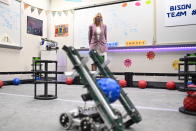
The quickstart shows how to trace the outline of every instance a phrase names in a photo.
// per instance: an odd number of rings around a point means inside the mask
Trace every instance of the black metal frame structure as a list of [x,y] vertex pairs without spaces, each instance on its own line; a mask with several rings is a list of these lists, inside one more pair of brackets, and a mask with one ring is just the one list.
[[[36,65],[37,63],[44,64],[44,71],[37,70],[37,67],[35,66],[34,75],[34,98],[37,99],[45,100],[56,99],[57,97],[57,73],[58,75],[57,70],[57,61],[45,60],[37,60],[33,62],[35,63],[34,64]],[[44,94],[42,95],[37,95],[37,84],[39,84],[42,83],[44,84]],[[49,82],[51,84],[55,84],[55,94],[53,95],[48,94],[48,86]],[[50,63],[54,63],[55,65],[55,71],[48,71],[48,64]],[[55,74],[54,80],[51,80],[48,78],[48,74]],[[37,80],[37,74],[43,74],[44,76],[41,80]]]
[[[194,88],[188,88],[188,81],[190,80],[194,80],[195,82],[196,77],[196,57],[194,56],[184,56],[184,58],[181,58],[179,59],[181,63],[179,65],[179,70],[178,72],[179,76],[179,80],[184,80],[184,85],[183,87],[179,87],[179,90],[182,91],[196,91],[196,89]],[[195,70],[192,70],[191,72],[190,67],[191,66],[195,66]],[[191,63],[194,62],[195,62],[195,63]],[[183,71],[182,69],[183,67]],[[195,84],[196,84],[196,83],[193,83]]]
[[[179,88],[180,91],[191,91],[196,92],[196,88],[194,87],[188,87],[188,82],[190,79],[195,86],[196,84],[196,56],[189,56],[189,54],[188,54],[182,58],[179,59],[181,63],[179,65],[179,75],[184,74],[182,75],[183,77],[180,76],[179,78],[180,80],[184,80],[184,86]],[[183,106],[179,108],[179,111],[186,114],[192,115],[196,115],[196,112],[194,111],[190,111],[186,109]],[[195,66],[194,70],[190,70],[190,66]],[[190,97],[196,97],[196,96],[188,95]],[[180,69],[184,68],[183,69],[183,70]]]

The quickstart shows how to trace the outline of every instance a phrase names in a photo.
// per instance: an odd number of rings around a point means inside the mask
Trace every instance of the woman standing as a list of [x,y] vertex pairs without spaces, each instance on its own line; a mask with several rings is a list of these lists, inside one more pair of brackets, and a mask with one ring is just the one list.
[[[89,44],[90,50],[95,50],[97,51],[99,55],[104,57],[104,62],[107,58],[107,49],[108,51],[107,42],[107,29],[106,25],[103,24],[103,19],[101,13],[96,13],[98,14],[94,17],[94,21],[92,25],[90,25],[89,30]],[[92,70],[97,70],[95,69],[96,67],[93,67],[94,66],[95,66],[94,63],[92,67]]]

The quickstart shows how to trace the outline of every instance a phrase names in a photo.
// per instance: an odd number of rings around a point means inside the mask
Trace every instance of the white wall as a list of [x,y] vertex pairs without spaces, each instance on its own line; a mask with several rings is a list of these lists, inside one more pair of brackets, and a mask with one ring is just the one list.
[[[117,72],[144,72],[163,73],[178,73],[178,71],[173,68],[172,64],[174,60],[177,60],[185,55],[187,54],[185,53],[192,53],[195,51],[184,52],[186,51],[172,52],[155,52],[155,57],[153,60],[149,60],[146,55],[148,51],[144,52],[124,52],[108,53],[108,57],[111,62],[110,62],[109,66],[112,71]],[[151,76],[153,77],[145,76],[136,76],[135,75],[134,80],[140,80],[142,79],[152,81],[165,81],[172,80],[177,81],[177,77],[161,77]],[[124,66],[124,60],[127,59],[131,59],[132,61],[132,65],[128,68]]]
[[[20,50],[12,49],[0,48],[0,56],[1,62],[0,67],[0,71],[31,71],[32,57],[39,56],[39,43],[42,37],[29,34],[26,33],[27,27],[26,29],[27,20],[27,16],[30,16],[43,20],[43,37],[47,37],[47,17],[44,11],[39,16],[37,10],[35,10],[32,14],[30,8],[30,6],[28,9],[24,10],[24,7],[22,3],[21,8],[22,6],[21,23],[21,44],[23,48]],[[49,4],[48,1],[49,0],[24,0],[24,2],[36,7],[42,8],[43,9],[47,9]],[[5,77],[6,76],[0,76],[0,77],[0,79],[4,79],[2,78],[1,77]]]

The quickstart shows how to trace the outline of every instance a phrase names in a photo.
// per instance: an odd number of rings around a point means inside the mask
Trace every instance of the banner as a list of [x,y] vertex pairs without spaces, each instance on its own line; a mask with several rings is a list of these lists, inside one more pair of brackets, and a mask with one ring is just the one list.
[[172,26],[183,25],[196,24],[196,0],[165,0],[165,13],[164,11],[165,19],[165,26]]
[[30,5],[25,3],[24,4],[24,9],[28,9],[26,8],[30,7]]
[[39,16],[42,12],[43,10],[43,9],[37,8]]
[[10,0],[0,0],[0,2],[4,3],[9,5],[10,4]]

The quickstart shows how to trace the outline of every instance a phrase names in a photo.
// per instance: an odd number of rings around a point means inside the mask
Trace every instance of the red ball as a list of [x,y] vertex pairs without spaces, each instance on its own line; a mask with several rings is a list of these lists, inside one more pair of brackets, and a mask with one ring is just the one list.
[[[190,84],[192,85],[188,85],[188,89],[189,87],[192,88],[196,88],[196,85]],[[191,95],[195,92],[193,91],[187,91],[188,96],[189,95]]]
[[196,92],[194,91],[191,96],[194,97],[196,97]]
[[4,87],[4,82],[0,80],[0,89],[3,85]]
[[172,90],[176,89],[176,86],[175,82],[171,81],[168,81],[166,84],[166,88]]
[[69,77],[67,78],[66,79],[66,84],[70,85],[73,84],[73,78]]
[[185,109],[189,111],[196,111],[196,97],[192,97],[188,96],[184,99],[183,104]]
[[139,81],[138,82],[138,87],[143,89],[147,87],[147,82],[145,80],[141,80]]
[[126,87],[127,85],[127,81],[125,80],[120,80],[118,81],[120,86],[122,87]]

